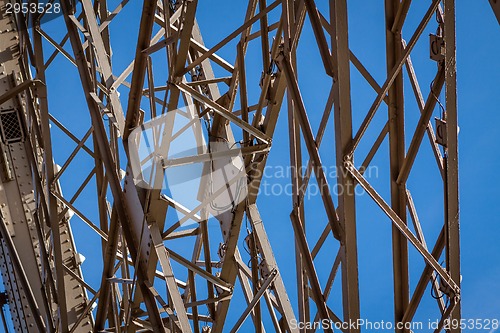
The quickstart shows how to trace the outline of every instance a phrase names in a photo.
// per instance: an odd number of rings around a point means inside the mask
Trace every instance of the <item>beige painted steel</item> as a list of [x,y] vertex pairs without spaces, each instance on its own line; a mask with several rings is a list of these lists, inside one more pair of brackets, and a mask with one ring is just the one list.
[[[25,127],[28,117],[27,94],[32,94],[29,89],[10,98],[0,105],[0,114],[11,109],[18,113],[19,127],[24,135],[16,142],[7,142],[4,135],[1,144],[3,166],[0,172],[0,210],[1,223],[5,224],[14,244],[23,272],[19,272],[12,264],[14,254],[10,253],[3,239],[0,259],[3,279],[8,291],[11,313],[16,332],[35,332],[39,330],[34,319],[35,316],[41,316],[47,332],[52,332],[57,319],[57,305],[51,292],[48,270],[54,269],[54,261],[48,258],[50,267],[46,267],[42,252],[47,252],[54,246],[60,246],[63,254],[62,262],[72,275],[67,272],[63,275],[67,288],[66,301],[70,326],[77,321],[88,302],[87,293],[78,279],[83,280],[79,264],[79,259],[69,222],[70,213],[65,211],[59,224],[61,245],[51,244],[50,231],[45,220],[39,220],[41,209],[37,202],[38,184],[34,183],[33,168],[37,168],[37,172],[43,168],[43,150],[35,142],[30,140],[32,128]],[[23,55],[19,46],[20,35],[14,17],[3,13],[0,19],[0,44],[3,49],[0,68],[0,95],[10,91],[27,80],[23,66]],[[92,324],[92,318],[88,315],[75,332],[90,332]],[[23,288],[19,281],[23,273],[29,280],[30,292]],[[33,294],[36,305],[35,313],[28,302],[29,293]],[[52,190],[58,193],[62,191],[56,183]],[[60,214],[65,207],[60,202],[57,208]],[[30,156],[34,150],[38,155]],[[36,165],[32,165],[31,161],[35,161]],[[41,240],[40,233],[44,236]]]

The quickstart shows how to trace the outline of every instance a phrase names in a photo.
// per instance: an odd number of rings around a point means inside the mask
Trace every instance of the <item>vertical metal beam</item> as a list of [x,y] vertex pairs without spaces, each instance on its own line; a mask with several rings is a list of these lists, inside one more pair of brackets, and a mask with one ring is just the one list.
[[[295,116],[295,108],[293,99],[289,93],[287,96],[288,102],[288,123],[289,137],[291,174],[292,192],[292,204],[297,207],[297,213],[303,223],[302,226],[305,234],[306,230],[306,223],[304,213],[303,205],[299,204],[302,202],[300,193],[303,182],[303,177],[299,171],[302,170],[302,152],[300,142],[300,127]],[[305,273],[304,262],[297,239],[295,243],[296,270],[299,318],[300,322],[310,322],[308,287],[307,276]],[[300,330],[303,333],[307,332],[305,327]],[[295,60],[293,64],[295,68]]]
[[[42,133],[44,148],[44,156],[46,176],[46,192],[47,205],[49,213],[50,225],[53,243],[56,278],[57,294],[57,299],[61,329],[61,333],[65,333],[69,331],[68,324],[68,315],[66,299],[66,290],[64,278],[65,273],[62,266],[63,256],[61,246],[61,242],[58,213],[57,204],[57,200],[52,191],[52,186],[56,186],[53,182],[55,177],[54,166],[52,152],[52,144],[49,123],[49,116],[46,87],[42,84],[37,90],[37,94],[40,110]],[[33,37],[36,59],[35,64],[37,71],[37,77],[43,82],[45,82],[45,71],[43,55],[42,39],[40,34],[35,32]]]
[[[195,24],[195,17],[198,1],[199,0],[183,1],[182,8],[184,13],[179,20],[181,21],[179,24],[180,33],[179,40],[179,47],[175,56],[175,62],[173,66],[173,71],[169,73],[170,75],[169,79],[175,82],[182,81],[184,66],[186,65],[193,28]],[[169,111],[177,108],[178,106],[180,91],[177,86],[172,86],[168,103],[168,109]]]
[[101,72],[106,88],[108,88],[108,94],[110,102],[108,107],[111,109],[112,116],[120,132],[123,133],[125,121],[122,108],[117,91],[112,87],[114,83],[114,78],[112,72],[110,60],[110,56],[107,52],[106,47],[99,28],[92,4],[90,0],[82,0],[82,6],[83,12],[89,30],[90,38],[95,49],[95,56]]
[[[406,201],[405,182],[398,184],[397,179],[405,157],[404,114],[403,75],[399,71],[388,91],[388,112],[390,159],[391,201],[391,206],[394,211],[405,224],[406,222]],[[393,224],[392,231],[392,238],[394,289],[394,306],[395,322],[400,322],[403,318],[407,306],[409,302],[409,278],[408,255],[408,244],[406,239],[402,233]],[[386,32],[387,72],[389,76],[396,65],[397,67],[397,60],[402,58],[403,50],[402,38],[400,29],[396,29],[395,32],[391,31],[396,19],[398,11],[402,5],[399,0],[385,0]],[[402,329],[396,329],[396,332],[402,332]],[[402,26],[403,22],[397,22]]]
[[321,158],[319,154],[318,148],[316,145],[303,100],[301,96],[296,76],[294,71],[290,63],[289,55],[282,55],[279,56],[278,61],[280,68],[284,73],[288,84],[288,93],[291,94],[296,106],[296,115],[299,121],[304,136],[305,144],[312,160],[314,163],[314,169],[327,215],[331,228],[334,237],[340,241],[343,237],[343,229],[339,223],[337,213],[333,203],[331,193],[325,171],[322,166]]
[[[446,251],[446,262],[449,273],[454,282],[460,287],[461,274],[460,267],[460,235],[459,212],[458,158],[458,127],[457,104],[456,52],[455,9],[455,0],[444,0],[445,19],[444,24],[445,53],[446,101],[446,109],[445,118],[447,126],[447,144],[445,161],[446,167],[446,183],[445,194],[446,219],[445,223],[446,227],[447,244]],[[461,317],[461,308],[460,295],[456,295],[452,303],[456,300],[457,304],[451,314],[451,319],[460,321]],[[460,326],[451,330],[452,333],[457,333],[461,332]]]
[[[269,271],[277,270],[278,266],[272,250],[270,242],[264,228],[263,222],[258,211],[256,204],[251,204],[248,208],[249,217],[251,221],[254,232],[256,236],[256,239],[260,246],[260,250],[266,262]],[[295,318],[290,300],[287,295],[284,283],[278,271],[274,281],[275,296],[282,310],[283,317],[290,332],[297,333],[299,330],[289,327],[291,322],[295,320]]]
[[[334,116],[337,181],[342,190],[339,191],[337,211],[340,223],[344,230],[344,237],[342,247],[342,273],[343,321],[355,321],[360,318],[357,245],[356,230],[355,181],[349,172],[340,172],[344,167],[344,161],[353,161],[353,156],[348,150],[352,142],[352,112],[351,107],[350,56],[348,38],[348,13],[346,0],[336,0],[331,2],[330,13],[331,22],[334,32],[332,36],[332,48],[335,52],[336,64],[334,79]],[[351,328],[347,331],[354,333],[359,332],[359,328]]]
[[132,77],[131,86],[129,93],[128,106],[125,121],[125,126],[123,136],[124,142],[130,133],[139,123],[140,112],[139,112],[145,78],[145,73],[148,54],[142,51],[150,46],[150,41],[154,23],[154,19],[157,1],[152,0],[150,1],[144,1],[143,6],[138,39]]
[[103,331],[111,296],[110,291],[110,282],[107,280],[114,275],[114,266],[116,259],[116,255],[118,247],[119,229],[118,220],[118,216],[115,209],[113,209],[109,228],[108,239],[104,248],[103,258],[104,264],[100,287],[100,293],[95,320],[94,332]]
[[151,238],[163,272],[165,276],[165,281],[168,293],[172,303],[173,303],[173,309],[177,315],[178,323],[183,333],[190,333],[192,332],[182,298],[176,283],[171,264],[169,254],[165,248],[157,225],[154,221],[149,227],[151,234]]
[[[304,260],[304,266],[306,269],[309,280],[311,286],[312,296],[316,303],[319,315],[322,320],[329,320],[331,319],[329,314],[327,304],[321,289],[320,283],[316,271],[312,256],[305,235],[302,223],[298,214],[297,208],[296,206],[290,215],[290,217],[297,241]],[[323,331],[333,333],[332,327],[327,327]]]
[[[270,61],[269,56],[270,58],[269,46],[268,29],[268,20],[267,15],[263,15],[260,20],[261,38],[262,52],[263,64],[263,68],[264,72],[268,70],[269,69]],[[259,10],[261,11],[265,11],[266,5],[267,7],[266,0],[259,0]]]

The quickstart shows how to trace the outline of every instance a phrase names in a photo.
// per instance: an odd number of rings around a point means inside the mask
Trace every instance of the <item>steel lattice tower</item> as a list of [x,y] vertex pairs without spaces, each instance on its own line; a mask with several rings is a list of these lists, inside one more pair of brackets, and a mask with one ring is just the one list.
[[[441,316],[439,332],[446,318],[461,319],[455,20],[455,0],[429,0],[415,27],[405,28],[412,0],[384,0],[385,22],[378,22],[385,31],[385,77],[379,82],[349,48],[348,0],[250,0],[237,29],[216,33],[218,40],[206,46],[196,17],[211,15],[198,10],[199,0],[143,1],[135,56],[123,72],[114,71],[113,39],[114,25],[130,1],[82,0],[48,1],[62,11],[58,19],[64,29],[63,38],[53,37],[40,25],[47,13],[7,14],[14,1],[3,0],[0,21],[0,71],[1,171],[0,196],[1,237],[0,258],[2,275],[16,332],[237,332],[244,322],[253,324],[252,331],[305,332],[291,323],[325,320],[340,323],[361,319],[358,263],[357,210],[365,208],[353,189],[361,187],[374,205],[384,213],[391,228],[393,277],[394,322],[411,322],[431,287]],[[130,144],[134,130],[179,108],[190,123],[180,131],[198,130],[210,149],[192,157],[168,162],[180,165],[198,163],[217,155],[219,163],[235,166],[233,148],[238,149],[248,191],[246,198],[214,217],[205,198],[194,211],[156,187],[141,187],[133,172]],[[272,248],[275,240],[266,233],[267,220],[259,215],[259,189],[273,142],[288,142],[293,196],[288,206],[277,212],[293,226],[297,285],[286,284],[278,267],[293,265],[276,261]],[[445,217],[438,216],[441,231],[437,239],[426,238],[408,184],[419,151],[430,150],[439,179],[433,186],[444,194],[440,205]],[[59,113],[49,107],[50,99],[57,99],[57,85],[48,79],[57,65],[56,57],[65,59],[80,78],[87,109],[73,108],[85,135],[79,135],[57,118]],[[323,111],[308,109],[300,79],[303,59],[298,51],[306,25],[314,33],[308,47],[320,54],[323,82],[330,88]],[[101,248],[102,260],[100,286],[91,286],[86,280],[76,246],[85,240],[72,231],[70,220],[73,213],[101,239],[94,245]],[[429,48],[436,69],[431,82],[419,82],[410,55],[419,41],[430,44],[424,32],[430,25],[434,31]],[[385,145],[389,191],[379,192],[365,173],[379,150]],[[351,83],[354,73],[362,76],[375,95],[366,111],[353,113],[352,101],[358,97]],[[314,183],[321,190],[314,206],[326,216],[325,220],[308,220],[305,194]],[[416,125],[408,128],[404,119],[409,112],[404,100],[415,100],[420,111]],[[162,183],[168,166],[164,161],[151,165],[152,181]],[[275,135],[280,112],[288,122],[288,138]],[[325,172],[326,146],[338,171],[336,178]],[[377,137],[367,136],[376,115],[385,119]],[[416,251],[425,262],[420,271],[410,265],[409,251]],[[66,196],[63,177],[71,177],[79,184],[70,196]],[[94,200],[81,209],[78,199],[90,187]],[[175,130],[169,125],[152,135],[156,141]],[[71,147],[66,159],[56,159],[57,148]],[[247,55],[250,47],[259,48],[257,76],[254,56]],[[81,158],[91,162],[91,172],[78,168]],[[316,239],[305,231],[318,226],[323,230]],[[435,109],[442,111],[436,127],[430,123]],[[217,221],[221,232],[209,232],[209,221]],[[317,259],[320,251],[329,251],[329,261]],[[331,292],[334,282],[341,283],[341,294]],[[232,49],[233,58],[220,55],[223,48]],[[415,288],[410,288],[410,275],[419,277]],[[342,303],[340,312],[331,305],[335,298]],[[214,195],[205,186],[199,192],[206,196]],[[321,118],[317,127],[310,118],[313,114]],[[56,130],[64,134],[64,142],[54,135]],[[332,193],[333,184],[346,191]],[[420,87],[431,85],[426,97]],[[346,328],[343,332],[359,332],[359,328]],[[329,276],[319,276],[328,266]],[[334,142],[325,142],[329,132]],[[240,252],[243,243],[249,254]],[[180,218],[173,222],[169,214]]]

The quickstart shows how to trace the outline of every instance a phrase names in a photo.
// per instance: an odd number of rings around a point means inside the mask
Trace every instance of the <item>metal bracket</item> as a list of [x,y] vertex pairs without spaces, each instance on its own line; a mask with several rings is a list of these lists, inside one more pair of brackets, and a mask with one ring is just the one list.
[[445,45],[443,37],[432,34],[430,34],[430,58],[435,61],[440,61],[444,60],[445,54]]
[[446,121],[436,117],[435,119],[436,129],[436,143],[437,143],[445,147],[447,147],[447,126]]
[[7,92],[4,94],[0,96],[0,105],[4,103],[10,99],[21,93],[27,89],[31,87],[36,87],[36,85],[42,84],[43,86],[43,82],[39,80],[27,80],[11,89]]
[[7,152],[7,148],[1,141],[0,144],[0,159],[1,181],[6,182],[14,180],[12,165],[10,158],[10,156]]

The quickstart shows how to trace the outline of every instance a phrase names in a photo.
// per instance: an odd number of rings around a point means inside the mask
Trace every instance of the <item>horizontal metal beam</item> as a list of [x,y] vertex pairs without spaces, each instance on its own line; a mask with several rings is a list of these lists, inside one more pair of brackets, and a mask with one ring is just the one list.
[[179,89],[192,97],[196,100],[200,102],[213,109],[213,111],[235,124],[265,143],[270,143],[271,138],[260,130],[244,121],[225,108],[219,104],[210,99],[186,84],[180,82],[175,84]]
[[7,92],[0,96],[0,105],[13,98],[24,91],[25,90],[31,87],[35,87],[39,84],[44,84],[42,81],[38,80],[27,80],[18,85],[13,88],[9,89]]
[[216,152],[200,154],[192,156],[178,158],[172,159],[164,159],[162,162],[163,167],[166,168],[196,163],[201,163],[219,159],[224,158],[233,158],[239,156],[239,155],[244,156],[251,154],[257,154],[266,153],[270,151],[271,147],[267,144],[261,144],[263,145],[247,146],[240,148],[230,149]]

